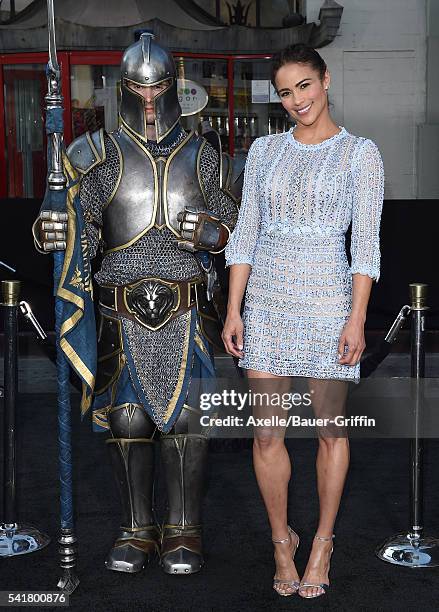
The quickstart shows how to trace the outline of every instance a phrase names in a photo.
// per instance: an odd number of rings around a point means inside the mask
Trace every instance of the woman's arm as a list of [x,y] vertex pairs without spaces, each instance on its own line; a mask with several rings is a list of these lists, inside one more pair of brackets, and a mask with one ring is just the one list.
[[229,289],[227,316],[222,335],[223,340],[227,353],[236,357],[243,357],[243,324],[240,313],[241,305],[253,262],[255,249],[260,228],[261,218],[259,199],[258,174],[259,164],[257,150],[259,144],[257,139],[250,148],[247,159],[245,168],[242,200],[237,223],[225,251],[226,265],[230,266]]
[[250,264],[235,264],[230,267],[229,288],[229,293],[227,311],[227,317],[222,334],[222,338],[227,352],[236,357],[243,357],[243,325],[240,313],[242,301],[251,269]]
[[[364,326],[366,319],[366,313],[372,285],[372,277],[356,273],[353,276],[352,301],[352,307],[351,314],[346,324],[340,337],[338,349],[340,365],[355,365],[359,362],[366,345],[365,344]],[[348,347],[348,352],[344,354],[346,344]]]
[[[354,160],[352,170],[354,185],[352,217],[352,232],[351,247],[352,263],[351,267],[352,279],[352,307],[350,316],[340,337],[338,349],[339,355],[339,363],[343,365],[357,365],[365,348],[364,327],[373,278],[378,281],[380,273],[380,256],[379,233],[384,191],[384,174],[381,156],[377,147],[372,141],[366,140]],[[347,345],[346,355],[344,352]]]

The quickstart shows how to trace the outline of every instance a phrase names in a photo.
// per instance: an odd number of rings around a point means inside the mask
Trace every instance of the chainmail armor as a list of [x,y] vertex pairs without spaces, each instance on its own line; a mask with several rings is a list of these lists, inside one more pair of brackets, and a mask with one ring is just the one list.
[[195,258],[191,253],[179,250],[176,245],[176,236],[167,228],[160,230],[156,228],[152,228],[132,246],[122,250],[110,253],[103,258],[101,269],[95,276],[97,283],[125,284],[147,276],[152,276],[172,280],[183,280],[190,279],[200,276],[200,269]]
[[100,232],[99,228],[102,227],[102,208],[110,197],[116,185],[120,169],[120,164],[118,152],[113,142],[106,133],[104,136],[104,143],[106,154],[106,161],[102,164],[92,169],[89,173],[82,177],[80,184],[80,201],[83,210],[89,246],[90,258],[95,257],[99,244],[100,236]]
[[184,129],[180,127],[181,131],[177,134],[175,139],[172,143],[168,144],[157,143],[153,141],[148,141],[146,142],[135,135],[134,136],[141,144],[147,148],[154,158],[159,157],[168,157],[173,150],[184,140],[187,135]]
[[211,144],[207,142],[202,151],[200,158],[200,172],[204,190],[207,200],[207,206],[209,211],[216,214],[229,228],[231,232],[236,224],[238,216],[238,208],[230,197],[220,189],[219,174],[219,157],[218,153]]
[[154,413],[154,421],[159,429],[162,430],[170,401],[173,396],[180,377],[180,371],[185,355],[185,346],[189,337],[190,329],[191,311],[188,311],[162,327],[159,332],[150,330],[128,319],[122,319],[122,325],[127,341],[129,350],[135,365],[135,372],[130,370],[131,379],[137,378],[145,395],[148,399]]

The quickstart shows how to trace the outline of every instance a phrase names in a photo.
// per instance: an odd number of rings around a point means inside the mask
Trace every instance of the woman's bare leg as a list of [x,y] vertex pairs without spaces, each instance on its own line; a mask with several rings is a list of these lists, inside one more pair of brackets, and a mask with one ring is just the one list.
[[[335,521],[339,507],[349,464],[349,442],[344,429],[331,425],[319,429],[319,446],[316,460],[318,493],[320,508],[319,522],[316,534],[322,537],[328,537],[332,536]],[[314,412],[317,417],[332,419],[337,416],[343,416],[345,407],[348,383],[343,381],[310,379],[309,385],[312,392]],[[330,584],[328,577],[330,553],[332,546],[332,541],[325,541],[314,539],[308,563],[301,581],[317,584],[322,583]],[[301,594],[309,596],[316,595],[322,590],[315,587],[306,587],[301,589]]]
[[[284,442],[285,428],[255,427],[254,435],[253,454],[254,467],[257,480],[267,511],[272,531],[272,539],[277,540],[288,538],[287,511],[288,485],[291,475],[291,464],[289,455]],[[266,373],[248,370],[249,387],[252,392],[285,394],[290,391],[290,378],[271,375]],[[275,550],[276,573],[274,577],[288,581],[298,581],[299,577],[292,558],[292,552],[297,542],[293,535],[290,543],[274,544]],[[278,406],[273,407],[266,403],[262,403],[257,406],[253,405],[253,414],[256,418],[261,417],[267,418],[273,414],[278,414],[283,417],[289,416]],[[282,592],[289,593],[295,592],[295,588],[282,586]]]

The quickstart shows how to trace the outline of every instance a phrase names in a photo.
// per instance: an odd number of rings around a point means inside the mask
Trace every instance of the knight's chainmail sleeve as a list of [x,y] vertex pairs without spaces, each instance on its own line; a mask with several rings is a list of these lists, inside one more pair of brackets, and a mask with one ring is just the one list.
[[84,216],[85,226],[89,244],[89,250],[91,258],[95,257],[100,241],[100,229],[102,226],[102,211],[104,206],[108,201],[115,188],[119,174],[120,164],[117,150],[112,140],[105,134],[104,139],[106,155],[106,159],[104,163],[95,167],[88,173],[81,178],[79,196]]
[[238,216],[238,208],[236,204],[220,187],[219,170],[220,168],[218,152],[207,142],[202,150],[200,158],[200,173],[204,191],[207,201],[207,207],[209,211],[219,216],[221,221],[232,231],[236,224]]

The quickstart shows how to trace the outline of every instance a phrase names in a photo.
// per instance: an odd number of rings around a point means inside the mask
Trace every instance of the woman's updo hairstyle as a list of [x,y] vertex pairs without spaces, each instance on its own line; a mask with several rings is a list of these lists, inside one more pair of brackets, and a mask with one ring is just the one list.
[[327,67],[325,62],[317,51],[308,45],[301,43],[290,45],[274,54],[272,59],[271,82],[276,89],[275,78],[278,70],[283,66],[290,63],[295,63],[308,64],[319,74],[321,82],[323,80]]

